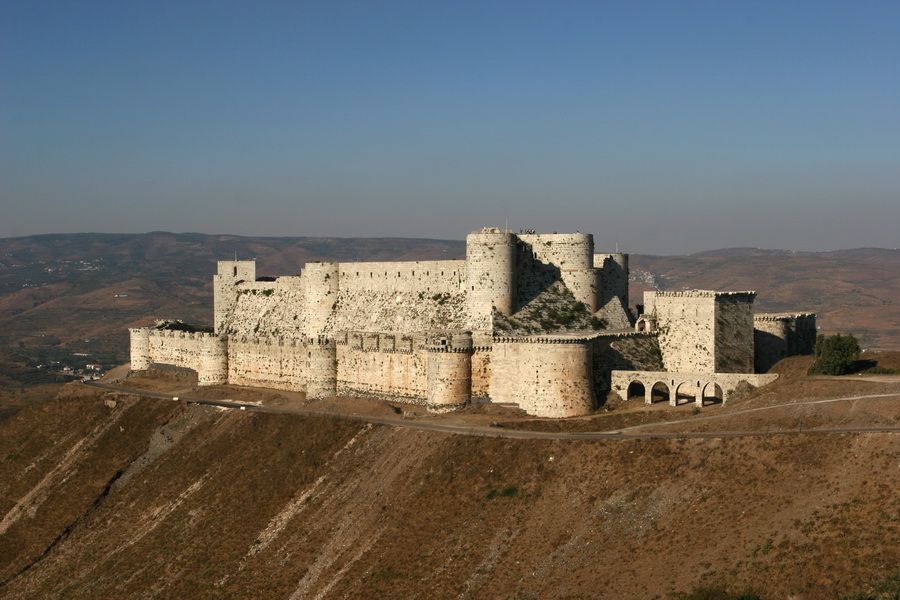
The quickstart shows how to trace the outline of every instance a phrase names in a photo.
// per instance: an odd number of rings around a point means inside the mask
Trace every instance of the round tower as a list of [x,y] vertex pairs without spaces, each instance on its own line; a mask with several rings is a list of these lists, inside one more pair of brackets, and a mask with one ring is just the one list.
[[150,332],[149,328],[134,328],[130,330],[130,356],[131,370],[136,371],[140,371],[148,369],[151,363],[150,356],[150,347],[149,340]]
[[478,330],[490,329],[492,325],[492,308],[510,316],[515,310],[516,296],[516,240],[514,234],[495,228],[486,228],[480,231],[467,235],[466,263],[467,283],[466,291],[467,305],[471,328]]
[[307,346],[306,385],[306,394],[308,399],[320,399],[336,396],[337,362],[336,344],[331,340],[322,337],[318,337],[309,341]]
[[198,385],[206,385],[223,384],[228,383],[228,363],[227,340],[225,336],[202,334],[195,334],[200,336],[200,352],[198,370]]
[[473,348],[471,332],[455,332],[451,334],[437,336],[427,344],[427,407],[430,412],[447,412],[463,406],[470,400],[472,387],[472,365],[471,360]]
[[329,319],[334,311],[339,289],[339,262],[315,262],[307,263],[301,274],[301,278],[305,291],[307,336],[315,338],[325,333]]

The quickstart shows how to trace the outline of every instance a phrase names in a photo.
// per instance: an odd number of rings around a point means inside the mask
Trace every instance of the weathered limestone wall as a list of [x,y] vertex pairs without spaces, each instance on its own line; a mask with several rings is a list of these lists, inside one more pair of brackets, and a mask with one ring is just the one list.
[[336,373],[337,394],[355,396],[397,397],[421,404],[426,403],[428,378],[428,360],[421,339],[384,333],[350,332],[337,340],[336,349],[337,368]]
[[303,306],[305,317],[306,336],[314,338],[326,332],[330,321],[336,307],[340,285],[339,264],[335,262],[320,262],[316,263],[307,263],[301,274],[302,286],[304,299]]
[[304,291],[301,277],[297,276],[278,277],[275,281],[247,281],[238,283],[231,288],[234,299],[230,316],[219,329],[233,335],[299,339],[304,337],[307,321],[307,315],[304,309]]
[[427,361],[427,406],[431,412],[445,412],[459,408],[466,404],[472,396],[472,337],[470,333],[461,331],[452,333],[448,332],[432,338],[426,343]]
[[666,370],[681,372],[702,372],[711,373],[715,371],[715,325],[716,321],[715,296],[713,292],[702,292],[694,290],[682,292],[645,292],[645,307],[652,306],[657,318],[659,345]]
[[756,292],[718,292],[702,290],[688,290],[675,292],[644,292],[645,310],[651,311],[656,321],[660,348],[666,369],[675,372],[698,372],[753,373],[753,326],[752,305]]
[[468,318],[465,328],[472,330],[490,330],[492,322],[492,314],[495,307],[501,314],[510,315],[516,308],[516,264],[517,244],[514,234],[496,229],[486,229],[479,232],[473,232],[467,236],[466,275],[465,288]]
[[463,291],[466,274],[466,263],[462,260],[445,261],[366,262],[346,263],[338,263],[341,292],[351,294],[363,292],[375,292],[384,293],[403,292],[412,290],[426,294],[446,293],[457,294]]
[[148,368],[152,362],[193,369],[198,372],[198,382],[202,385],[207,385],[226,382],[228,365],[227,340],[214,334],[200,333],[190,333],[182,331],[145,329],[131,329],[132,342],[131,346],[137,353],[132,355],[132,370],[142,370]]
[[327,328],[327,333],[360,330],[377,330],[387,332],[404,333],[419,332],[435,329],[460,329],[465,327],[467,319],[465,294],[460,293],[438,292],[434,291],[424,292],[412,288],[405,291],[392,292],[380,291],[340,292],[337,299],[336,309]]
[[150,330],[146,328],[134,328],[129,329],[130,335],[130,366],[131,370],[139,371],[148,369],[151,363],[150,354],[150,344],[149,340]]
[[226,326],[232,319],[235,302],[237,298],[234,292],[234,288],[238,282],[256,282],[256,268],[255,261],[219,261],[217,273],[214,277],[214,332],[218,334],[225,332]]
[[493,346],[492,361],[493,376],[490,389],[493,402],[509,402],[516,403],[529,414],[544,417],[569,417],[589,414],[595,406],[592,384],[592,361],[590,341],[585,339],[549,338],[496,338]]
[[816,315],[812,313],[787,313],[783,314],[754,314],[755,364],[756,371],[762,373],[766,372],[779,361],[786,357],[813,353],[817,333],[816,324]]
[[752,310],[752,304],[755,297],[755,292],[720,292],[716,294],[715,369],[716,373],[754,373],[754,320]]
[[229,337],[228,346],[228,382],[235,385],[256,386],[297,391],[306,391],[306,375],[307,349],[302,340],[241,335]]
[[[520,245],[530,254],[533,261],[551,266],[558,271],[558,276],[574,296],[576,300],[585,304],[591,312],[598,311],[599,271],[594,268],[593,256],[594,244],[592,234],[521,234],[517,235]],[[540,269],[534,269],[535,274],[543,275]],[[521,282],[524,287],[528,282]],[[518,256],[523,256],[521,250]]]
[[614,253],[610,254],[594,254],[593,258],[595,267],[599,269],[598,316],[606,320],[610,329],[617,329],[631,327],[632,323],[628,311],[629,302],[628,287],[629,270],[628,263],[628,255],[623,253]]
[[488,398],[490,395],[490,386],[492,375],[492,350],[491,346],[474,346],[473,353],[471,359],[471,375],[472,397],[477,398]]

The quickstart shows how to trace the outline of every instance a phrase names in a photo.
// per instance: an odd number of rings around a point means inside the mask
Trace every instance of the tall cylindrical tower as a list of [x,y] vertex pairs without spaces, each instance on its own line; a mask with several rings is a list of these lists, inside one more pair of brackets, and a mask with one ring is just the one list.
[[594,268],[594,243],[592,234],[569,233],[563,234],[523,234],[519,236],[526,249],[530,251],[534,260],[558,269],[560,279],[578,301],[586,305],[592,313],[597,310],[598,281],[597,272]]
[[337,359],[336,346],[335,341],[320,337],[309,341],[307,347],[307,366],[306,370],[307,376],[306,393],[308,399],[320,399],[336,396],[337,366]]
[[427,346],[427,406],[430,412],[447,412],[463,406],[470,400],[472,387],[472,365],[471,360],[473,348],[471,332],[457,332],[433,340]]
[[334,311],[339,289],[339,262],[308,262],[302,272],[301,278],[305,292],[306,312],[306,335],[312,338],[325,334],[329,319]]
[[147,370],[151,364],[149,339],[150,331],[148,328],[134,328],[130,330],[130,354],[131,370],[136,371]]
[[466,289],[468,310],[471,328],[477,330],[486,330],[492,327],[492,310],[495,306],[498,311],[506,315],[511,315],[515,309],[516,297],[516,240],[514,235],[496,228],[487,228],[467,235],[466,267],[467,279]]
[[195,334],[199,337],[200,348],[199,365],[197,370],[198,374],[198,385],[206,385],[223,384],[228,383],[228,364],[227,337],[223,336],[203,334]]

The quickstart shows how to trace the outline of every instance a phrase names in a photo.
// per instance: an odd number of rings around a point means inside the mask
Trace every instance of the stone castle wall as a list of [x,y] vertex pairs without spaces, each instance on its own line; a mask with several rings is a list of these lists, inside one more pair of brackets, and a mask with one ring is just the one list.
[[[490,227],[468,235],[466,260],[352,263],[308,262],[298,275],[257,280],[255,261],[221,261],[215,276],[215,335],[156,330],[132,330],[132,364],[136,370],[157,362],[197,369],[201,383],[224,383],[305,391],[310,399],[342,395],[401,398],[439,412],[460,406],[473,397],[517,403],[530,414],[559,417],[589,414],[608,391],[613,371],[625,368],[644,372],[705,373],[753,373],[755,339],[772,357],[804,348],[816,326],[807,316],[755,321],[763,329],[754,336],[753,292],[648,292],[644,299],[649,314],[641,322],[649,331],[636,334],[628,307],[628,255],[594,253],[593,235],[514,233]],[[608,330],[544,336],[497,336],[503,323],[519,323],[521,334],[567,314],[563,309],[581,313],[577,327],[597,326],[595,316],[606,321]],[[565,307],[551,302],[554,294],[565,298]]]
[[666,370],[680,372],[715,372],[715,298],[713,293],[696,294],[692,292],[645,292],[645,307],[651,307],[657,318],[659,345]]
[[[572,293],[576,300],[585,304],[592,313],[598,310],[599,271],[594,268],[594,243],[592,234],[518,234],[518,241],[526,255],[530,253],[532,261],[552,267],[560,279]],[[532,269],[528,272],[541,275],[541,269]]]
[[596,406],[592,383],[592,354],[589,340],[576,338],[496,338],[493,346],[492,357],[493,375],[490,388],[490,396],[493,402],[516,403],[529,414],[551,417],[569,417],[589,414]]
[[754,315],[754,341],[756,357],[755,370],[761,373],[767,372],[772,366],[784,358],[795,355],[812,354],[817,334],[816,317],[814,313],[784,313],[782,314],[760,314]]
[[467,318],[467,328],[474,330],[489,330],[492,326],[492,316],[494,308],[504,315],[511,315],[516,308],[517,274],[517,241],[513,234],[496,229],[468,234],[466,242],[466,275],[465,289]]
[[752,304],[755,297],[755,292],[741,292],[727,293],[721,292],[716,294],[715,349],[715,373],[754,373],[754,319],[752,311]]
[[256,336],[234,335],[228,339],[228,382],[237,385],[254,386],[301,391],[306,391],[307,361],[307,345],[301,340]]
[[132,370],[144,370],[154,363],[178,366],[195,370],[198,374],[198,381],[202,386],[228,382],[228,358],[226,341],[213,334],[143,328],[131,330]]
[[388,397],[401,398],[419,404],[424,404],[427,397],[427,358],[423,349],[421,338],[384,333],[360,332],[348,332],[337,340],[337,391],[338,395]]

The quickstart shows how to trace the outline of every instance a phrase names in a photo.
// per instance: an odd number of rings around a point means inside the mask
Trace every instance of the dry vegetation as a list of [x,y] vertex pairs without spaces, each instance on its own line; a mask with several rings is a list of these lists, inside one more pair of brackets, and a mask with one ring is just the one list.
[[[565,440],[511,440],[447,434],[332,419],[227,410],[97,392],[79,385],[68,385],[58,399],[24,408],[0,425],[0,598],[666,598],[702,585],[754,590],[763,598],[830,599],[863,590],[900,566],[900,448],[896,433],[793,434],[713,439]],[[675,410],[679,420],[735,411],[729,421],[698,421],[693,428],[753,429],[765,411],[740,415],[740,409],[879,388],[898,390],[897,382],[806,378],[802,359],[781,363],[781,386],[757,390],[729,407],[705,408],[701,416]],[[889,402],[864,401],[780,408],[766,417],[774,427],[797,416],[783,411],[800,410],[818,425],[898,422],[897,397]],[[225,387],[204,389],[203,394],[288,406],[300,404],[299,395]],[[593,419],[652,422],[660,409],[625,404],[617,410]],[[176,393],[192,383],[158,374],[135,382],[149,389]],[[417,419],[482,424],[500,417],[483,406],[460,416]],[[353,413],[394,414],[388,405],[358,401],[349,405]],[[321,402],[315,407],[333,410],[339,402]],[[535,423],[506,416],[506,422]]]

